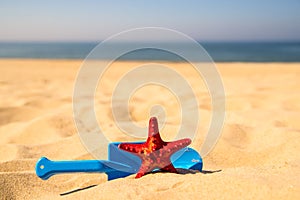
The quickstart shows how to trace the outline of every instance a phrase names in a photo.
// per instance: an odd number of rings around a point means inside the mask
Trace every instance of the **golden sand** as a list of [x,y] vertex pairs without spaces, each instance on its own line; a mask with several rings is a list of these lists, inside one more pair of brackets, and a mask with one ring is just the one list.
[[[300,199],[300,78],[300,63],[216,63],[222,77],[226,93],[226,119],[222,135],[216,147],[204,160],[204,170],[215,173],[179,174],[161,173],[149,174],[137,180],[132,176],[107,182],[105,174],[79,174],[57,175],[44,182],[36,176],[34,169],[36,162],[42,155],[54,160],[67,159],[93,159],[81,143],[76,131],[73,119],[72,106],[73,87],[77,72],[82,62],[81,60],[11,60],[0,60],[0,199],[164,199]],[[107,78],[104,82],[105,87],[100,88],[96,108],[99,123],[104,124],[104,131],[115,140],[125,140],[126,137],[118,135],[112,119],[109,110],[110,90],[122,71],[116,70],[106,74]],[[211,111],[210,99],[205,87],[194,75],[193,71],[177,63],[164,63],[185,70],[181,72],[191,83],[199,86],[196,92],[200,102],[199,109],[203,120],[199,130],[199,136],[193,143],[193,147],[199,150],[203,138],[201,134],[207,131]],[[136,105],[131,104],[132,112],[132,119],[145,125],[149,117],[145,113],[149,105],[145,91],[137,91],[132,100]],[[177,105],[172,96],[163,91],[155,96],[165,98],[171,103],[166,109],[170,119],[162,133],[177,131],[178,116]],[[119,62],[114,64],[125,70],[136,64],[132,62]],[[157,98],[150,103],[159,103],[161,98]]]

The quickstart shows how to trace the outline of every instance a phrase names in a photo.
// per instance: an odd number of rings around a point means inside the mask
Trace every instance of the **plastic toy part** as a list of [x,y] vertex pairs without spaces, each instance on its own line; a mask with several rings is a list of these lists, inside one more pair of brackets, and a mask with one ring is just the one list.
[[93,173],[91,172],[106,173],[108,176],[113,177],[117,177],[121,176],[122,178],[123,171],[134,173],[131,166],[126,165],[119,163],[103,160],[91,160],[69,161],[52,161],[46,158],[47,157],[43,157],[37,162],[36,167],[36,172],[37,176],[44,180],[46,180],[52,176],[52,175],[64,173],[84,172],[88,172]]

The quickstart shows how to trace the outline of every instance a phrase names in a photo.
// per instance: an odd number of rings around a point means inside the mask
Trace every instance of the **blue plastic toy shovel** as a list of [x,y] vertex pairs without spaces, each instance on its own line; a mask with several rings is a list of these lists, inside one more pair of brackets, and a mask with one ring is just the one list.
[[[66,173],[82,172],[97,173],[106,173],[108,176],[108,180],[112,180],[118,178],[125,177],[132,174],[136,173],[140,167],[141,163],[140,158],[130,153],[121,150],[117,147],[119,143],[110,143],[108,147],[109,148],[108,155],[109,160],[85,160],[63,161],[52,161],[44,157],[39,160],[36,165],[36,172],[37,176],[44,180],[46,180],[52,176],[52,175]],[[172,155],[171,160],[175,168],[192,169],[202,171],[202,161],[201,157],[198,152],[191,148],[186,147],[180,150]]]

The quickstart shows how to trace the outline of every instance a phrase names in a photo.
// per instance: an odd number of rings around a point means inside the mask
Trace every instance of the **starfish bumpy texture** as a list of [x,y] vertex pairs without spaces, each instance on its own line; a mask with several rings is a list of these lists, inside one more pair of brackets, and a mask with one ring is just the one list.
[[147,141],[141,144],[125,143],[119,144],[119,148],[128,152],[132,153],[137,156],[141,158],[142,162],[141,166],[135,178],[139,178],[155,169],[159,169],[159,170],[168,172],[177,173],[177,171],[171,162],[170,158],[172,154],[181,149],[187,146],[191,143],[191,139],[188,138],[170,142],[166,142],[161,139],[158,127],[157,119],[153,116],[149,121],[149,125],[148,136]]

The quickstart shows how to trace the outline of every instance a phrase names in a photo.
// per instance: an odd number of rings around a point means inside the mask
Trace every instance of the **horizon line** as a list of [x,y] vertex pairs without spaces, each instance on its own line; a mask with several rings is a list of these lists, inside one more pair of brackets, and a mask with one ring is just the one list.
[[[264,40],[261,39],[257,40],[198,40],[194,40],[200,43],[253,43],[300,43],[300,39],[290,39],[272,40],[268,39]],[[0,40],[0,43],[48,43],[100,43],[106,40]],[[140,41],[119,41],[117,42],[126,43],[134,42],[137,43],[141,42],[143,43],[148,41],[138,40]],[[179,43],[183,41],[150,41],[151,42],[155,42],[174,43]]]

